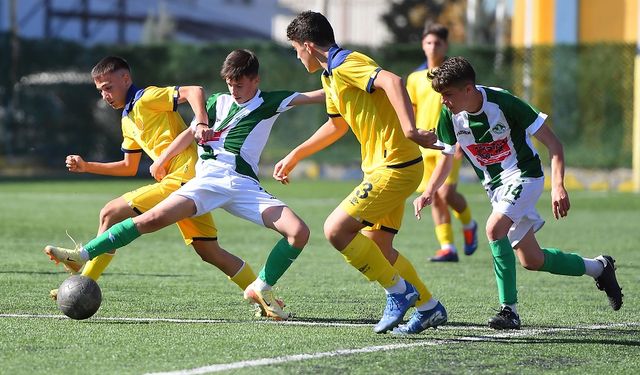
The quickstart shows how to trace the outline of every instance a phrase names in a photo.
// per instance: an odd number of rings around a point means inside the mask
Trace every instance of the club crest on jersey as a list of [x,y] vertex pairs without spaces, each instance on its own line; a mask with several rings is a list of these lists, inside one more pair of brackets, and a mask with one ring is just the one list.
[[504,134],[507,129],[507,128],[504,124],[498,123],[493,127],[491,128],[491,132],[494,134],[499,135]]
[[466,147],[482,167],[483,166],[501,163],[504,160],[511,155],[511,151],[509,147],[507,138],[503,138],[492,142],[484,143],[472,144]]

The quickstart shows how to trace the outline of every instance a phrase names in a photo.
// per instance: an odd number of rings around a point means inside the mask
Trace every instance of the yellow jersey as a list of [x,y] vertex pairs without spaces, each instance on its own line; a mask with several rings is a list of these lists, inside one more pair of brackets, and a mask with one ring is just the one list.
[[[427,77],[428,69],[425,63],[407,77],[407,89],[411,101],[415,110],[416,124],[416,128],[427,130],[436,129],[439,120],[440,114],[442,108],[441,95],[434,90],[431,85],[431,80]],[[441,154],[439,150],[420,148],[424,155],[433,154]]]
[[354,51],[346,50],[334,45],[329,49],[328,66],[322,75],[322,85],[326,95],[326,104],[327,112],[330,117],[343,117],[348,124],[361,145],[362,170],[367,174],[377,168],[398,165],[418,159],[421,155],[417,144],[405,137],[396,113],[387,96],[383,90],[375,90],[373,83],[381,69],[374,60],[363,54]]
[[[127,94],[126,104],[122,113],[121,125],[123,134],[122,151],[126,153],[145,152],[154,162],[159,156],[186,127],[182,117],[176,112],[178,101],[178,87],[161,87],[150,86],[143,89],[139,89],[132,85]],[[185,182],[195,176],[195,163],[197,159],[196,143],[192,143],[189,147],[172,159],[166,174]]]

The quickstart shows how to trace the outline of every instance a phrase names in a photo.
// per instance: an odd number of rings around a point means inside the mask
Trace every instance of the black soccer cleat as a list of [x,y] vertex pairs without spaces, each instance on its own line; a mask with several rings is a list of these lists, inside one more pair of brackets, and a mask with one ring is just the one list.
[[618,283],[615,272],[615,261],[611,256],[605,255],[602,255],[595,258],[604,264],[604,269],[601,275],[595,279],[597,288],[604,291],[607,295],[611,308],[616,311],[620,309],[623,303],[622,299],[623,295],[621,291],[622,289]]
[[489,327],[499,330],[514,329],[520,329],[521,323],[518,314],[514,313],[511,308],[507,306],[503,306],[499,312],[495,316],[490,319],[488,323]]

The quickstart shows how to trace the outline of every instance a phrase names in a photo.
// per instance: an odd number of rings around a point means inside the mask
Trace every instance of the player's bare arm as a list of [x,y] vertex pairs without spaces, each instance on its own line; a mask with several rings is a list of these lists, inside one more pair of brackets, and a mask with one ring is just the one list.
[[187,128],[179,135],[171,143],[154,162],[150,167],[150,173],[157,181],[161,181],[166,176],[167,166],[172,159],[186,149],[195,139],[195,131],[190,128]]
[[78,155],[67,155],[65,162],[66,166],[70,172],[81,173],[88,173],[115,176],[134,176],[137,171],[141,157],[141,152],[136,153],[125,153],[122,161],[110,162],[105,163],[101,162],[88,162]]
[[347,122],[341,117],[332,117],[324,124],[308,139],[293,150],[284,158],[275,165],[273,175],[274,179],[288,185],[289,181],[288,175],[295,167],[299,161],[327,147],[335,142],[343,136],[349,129]]
[[381,70],[375,79],[373,84],[375,88],[384,90],[391,104],[396,112],[405,136],[419,145],[425,148],[429,148],[441,150],[442,147],[435,145],[437,141],[437,137],[434,132],[416,128],[415,122],[414,109],[404,84],[402,78],[386,70]]
[[298,105],[311,104],[320,104],[325,102],[325,94],[323,89],[319,89],[317,90],[300,93],[295,98],[291,100],[290,105],[294,106]]
[[425,207],[429,205],[433,202],[433,194],[442,186],[452,170],[454,156],[449,154],[444,154],[444,157],[440,159],[436,165],[424,192],[414,200],[413,204],[414,206],[414,213],[417,219],[421,219],[420,211]]
[[205,105],[205,96],[204,89],[199,86],[181,86],[178,90],[179,95],[178,99],[178,103],[181,104],[187,101],[190,105],[194,114],[195,120],[200,123],[208,124],[208,116]]
[[563,147],[560,141],[550,128],[544,123],[534,135],[548,150],[551,163],[551,187],[552,209],[555,218],[558,219],[567,216],[570,208],[570,203],[568,195],[564,185],[564,171],[565,167],[564,158]]

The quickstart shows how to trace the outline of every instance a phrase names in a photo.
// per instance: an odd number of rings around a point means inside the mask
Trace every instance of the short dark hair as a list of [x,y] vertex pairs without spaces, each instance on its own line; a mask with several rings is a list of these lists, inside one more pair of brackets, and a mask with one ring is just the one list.
[[432,86],[435,91],[439,93],[450,87],[459,87],[468,84],[475,84],[476,75],[474,70],[469,61],[462,57],[456,56],[447,59],[437,68],[427,73],[428,77],[431,81]]
[[245,49],[237,49],[228,54],[222,66],[220,73],[223,80],[237,80],[245,76],[251,78],[255,78],[259,73],[259,62],[257,56],[252,51]]
[[422,38],[426,37],[428,35],[432,34],[445,41],[445,42],[448,41],[448,37],[449,31],[447,27],[441,24],[437,23],[430,23],[426,25],[425,24],[424,32],[423,30]]
[[130,72],[130,67],[126,60],[120,57],[114,56],[107,56],[102,59],[92,68],[91,73],[92,78],[100,76],[104,74],[112,73],[119,70],[123,69]]
[[326,47],[335,44],[335,40],[333,28],[325,16],[320,13],[311,11],[306,11],[299,14],[287,27],[287,37],[289,40],[301,43],[308,41],[320,46]]

